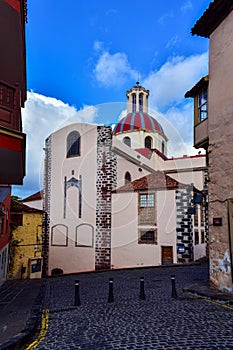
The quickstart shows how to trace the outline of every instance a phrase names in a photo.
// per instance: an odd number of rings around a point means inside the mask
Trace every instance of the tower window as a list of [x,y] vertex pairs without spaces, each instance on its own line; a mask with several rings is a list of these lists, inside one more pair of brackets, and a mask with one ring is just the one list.
[[148,135],[145,139],[145,148],[147,148],[151,149],[152,147],[152,138],[149,136]]
[[126,172],[125,175],[125,184],[129,183],[130,181],[131,183],[131,176],[129,172]]
[[132,112],[136,112],[136,95],[134,92],[132,95]]
[[161,150],[162,154],[165,154],[165,145],[163,140],[162,143],[162,149]]
[[67,158],[71,157],[80,156],[80,135],[77,131],[73,131],[68,135],[67,140]]
[[143,93],[140,93],[139,96],[139,111],[142,112],[143,112]]
[[126,136],[125,138],[124,136],[123,143],[125,144],[130,147],[131,147],[131,141],[130,137]]

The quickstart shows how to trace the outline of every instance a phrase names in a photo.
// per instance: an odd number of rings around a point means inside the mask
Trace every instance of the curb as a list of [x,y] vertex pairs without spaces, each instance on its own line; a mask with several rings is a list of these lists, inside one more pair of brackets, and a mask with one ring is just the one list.
[[24,344],[28,342],[29,342],[32,337],[36,333],[38,326],[40,318],[41,320],[42,310],[42,303],[44,296],[45,286],[44,282],[41,286],[31,310],[31,313],[29,318],[24,329],[19,333],[2,344],[0,346],[0,350],[17,350],[21,349]]

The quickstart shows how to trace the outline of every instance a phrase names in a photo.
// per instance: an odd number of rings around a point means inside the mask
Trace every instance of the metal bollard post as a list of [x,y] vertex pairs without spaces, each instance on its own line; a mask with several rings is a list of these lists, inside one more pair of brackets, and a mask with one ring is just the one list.
[[177,298],[177,293],[175,283],[175,275],[171,275],[171,279],[172,289],[172,298]]
[[75,301],[74,305],[76,306],[80,306],[81,305],[79,291],[79,280],[75,280]]
[[140,298],[141,300],[145,300],[146,298],[145,297],[144,282],[144,277],[140,277]]
[[114,302],[113,287],[113,278],[109,278],[109,291],[108,300],[109,304],[110,302]]

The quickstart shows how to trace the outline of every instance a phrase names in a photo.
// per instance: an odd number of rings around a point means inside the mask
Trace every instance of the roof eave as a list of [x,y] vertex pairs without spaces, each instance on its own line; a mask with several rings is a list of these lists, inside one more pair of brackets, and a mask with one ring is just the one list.
[[229,14],[233,9],[233,5],[232,0],[215,0],[211,2],[209,6],[191,29],[191,34],[209,38],[212,33]]
[[185,98],[187,98],[192,97],[192,98],[196,96],[199,91],[208,86],[209,78],[209,77],[207,74],[206,76],[201,78],[190,90],[185,93]]

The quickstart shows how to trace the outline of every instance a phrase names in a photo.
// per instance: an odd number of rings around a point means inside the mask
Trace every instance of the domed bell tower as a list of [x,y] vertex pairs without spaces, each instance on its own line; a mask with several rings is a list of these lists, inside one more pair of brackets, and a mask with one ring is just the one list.
[[164,132],[162,127],[158,121],[148,113],[148,108],[149,90],[147,90],[137,81],[135,86],[126,92],[127,102],[127,115],[122,118],[115,127],[113,131],[113,135],[119,140],[125,144],[133,149],[137,150],[146,148],[151,150],[155,149],[159,151],[164,155],[166,155],[167,147],[167,138]]
[[148,104],[149,90],[147,90],[142,86],[138,85],[141,84],[137,81],[135,86],[134,86],[129,90],[126,92],[127,100],[127,113],[143,112],[148,113]]

